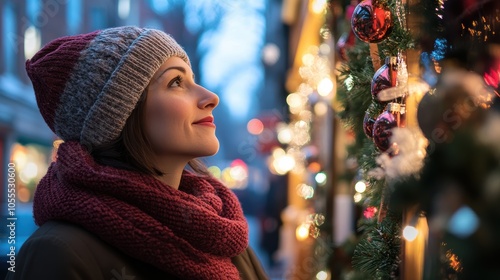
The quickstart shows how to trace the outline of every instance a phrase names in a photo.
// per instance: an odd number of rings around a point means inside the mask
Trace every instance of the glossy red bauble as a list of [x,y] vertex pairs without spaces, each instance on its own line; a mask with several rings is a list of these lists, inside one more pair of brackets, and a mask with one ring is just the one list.
[[351,26],[354,33],[360,40],[369,43],[377,43],[387,38],[390,34],[393,27],[392,16],[390,10],[386,7],[377,3],[373,0],[365,0],[355,7],[351,20]]

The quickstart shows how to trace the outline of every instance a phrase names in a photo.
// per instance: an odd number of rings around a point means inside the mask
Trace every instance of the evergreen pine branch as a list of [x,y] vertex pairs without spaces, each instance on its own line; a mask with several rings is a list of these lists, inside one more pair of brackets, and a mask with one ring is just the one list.
[[[373,99],[371,93],[371,84],[375,71],[372,62],[368,43],[359,43],[347,51],[348,61],[339,69],[339,87],[337,98],[344,110],[338,113],[344,124],[356,134],[356,143],[354,147],[350,147],[349,152],[357,157],[360,168],[369,186],[366,195],[365,205],[370,206],[380,207],[382,199],[387,200],[391,194],[386,185],[385,180],[377,180],[367,177],[368,172],[377,167],[376,158],[380,153],[374,145],[372,141],[365,136],[363,130],[363,120],[366,112],[373,120],[384,110],[384,106]],[[396,217],[388,214],[379,225],[375,219],[367,220],[362,218],[358,225],[358,230],[364,233],[354,252],[353,259],[354,268],[362,274],[366,273],[377,279],[390,279],[398,269],[400,248],[400,223],[401,217]],[[378,46],[380,59],[386,56],[395,56],[399,53],[415,47],[415,42],[408,31],[401,26],[395,12],[395,1],[380,0],[392,10],[394,26],[391,35]]]
[[399,255],[400,251],[400,231],[401,227],[400,220],[400,213],[396,213],[388,212],[386,218],[379,224],[367,230],[363,238],[357,245],[352,259],[354,268],[362,272],[365,272],[373,276],[373,279],[392,279],[397,272],[400,261]]

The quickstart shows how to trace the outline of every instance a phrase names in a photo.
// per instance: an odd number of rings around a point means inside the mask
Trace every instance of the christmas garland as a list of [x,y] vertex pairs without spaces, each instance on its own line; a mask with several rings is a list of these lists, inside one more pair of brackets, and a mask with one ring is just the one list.
[[[491,265],[485,265],[483,260],[492,258],[500,248],[500,244],[493,239],[484,242],[485,232],[496,237],[500,231],[498,224],[498,199],[491,197],[484,198],[479,195],[489,190],[500,169],[500,133],[496,133],[500,120],[499,99],[491,99],[492,94],[477,94],[485,89],[483,79],[500,95],[500,58],[496,57],[496,64],[484,58],[484,53],[500,46],[500,41],[495,32],[491,32],[499,22],[500,6],[496,1],[468,2],[447,2],[443,5],[439,0],[422,0],[411,12],[421,16],[418,38],[412,38],[406,28],[405,10],[399,0],[365,0],[353,9],[351,23],[358,39],[354,45],[336,44],[345,61],[339,70],[337,100],[343,108],[338,115],[355,136],[356,142],[348,150],[349,155],[357,159],[359,172],[369,187],[359,205],[364,208],[364,218],[359,219],[358,228],[361,235],[356,244],[347,244],[353,254],[352,263],[355,271],[349,273],[349,279],[399,279],[402,210],[409,205],[419,204],[423,215],[433,218],[432,205],[446,186],[443,182],[454,178],[459,184],[452,188],[460,195],[466,193],[462,199],[469,201],[459,209],[472,212],[471,216],[480,219],[483,227],[477,230],[483,235],[473,235],[474,231],[462,233],[453,229],[440,228],[446,235],[442,242],[431,246],[438,253],[429,260],[433,264],[430,270],[431,278],[456,279],[458,273],[467,279],[485,279],[493,275],[498,275],[498,269]],[[449,129],[454,141],[429,143],[425,166],[419,166],[419,178],[404,176],[397,172],[389,174],[387,164],[397,165],[403,147],[398,151],[383,145],[377,125],[380,119],[390,124],[392,138],[405,139],[395,127],[399,126],[392,117],[405,113],[387,105],[373,89],[387,88],[387,81],[379,78],[391,77],[392,64],[382,66],[376,65],[387,56],[397,57],[398,67],[402,65],[401,54],[416,47],[417,40],[419,49],[423,51],[420,61],[427,70],[435,68],[424,63],[439,63],[443,71],[434,83],[428,82],[433,88],[424,103],[426,119],[418,124],[427,139],[433,140],[432,131],[441,124],[446,113],[437,108],[453,108],[457,104],[463,104],[473,93],[485,99],[475,103],[478,108],[470,115],[459,115],[461,122],[458,126]],[[380,17],[384,14],[387,9],[392,17],[392,33],[382,37],[379,30],[390,30],[381,24]],[[463,11],[467,6],[469,12],[456,16],[452,13]],[[418,145],[406,148],[406,152],[422,148]],[[453,79],[455,87],[447,86],[446,79]],[[482,111],[490,105],[492,100],[496,102],[493,109]],[[375,13],[380,21],[368,21]],[[480,132],[484,127],[490,127],[490,133]],[[398,78],[403,73],[399,67],[397,71]],[[388,85],[397,89],[397,84],[392,83]],[[477,71],[486,65],[486,69]]]
[[[377,58],[373,52],[374,43],[367,43],[356,39],[356,44],[345,49],[346,60],[339,70],[340,74],[338,83],[337,98],[343,109],[339,112],[339,116],[348,129],[354,133],[356,139],[355,144],[348,149],[349,155],[357,158],[360,172],[369,187],[366,192],[364,200],[360,202],[365,209],[371,208],[378,209],[378,218],[360,219],[358,229],[362,234],[353,254],[352,263],[358,275],[369,275],[375,279],[386,279],[395,278],[398,273],[400,249],[401,213],[389,207],[385,210],[383,205],[387,205],[391,195],[385,179],[377,179],[368,176],[369,171],[378,167],[376,160],[381,153],[372,140],[365,135],[364,125],[367,117],[374,120],[383,112],[387,104],[384,102],[380,102],[373,97],[371,88],[375,73],[374,63]],[[383,61],[385,57],[400,55],[407,50],[415,47],[415,41],[405,28],[404,10],[400,1],[379,1],[375,3],[365,1],[358,5],[368,5],[368,10],[380,7],[390,12],[392,24],[392,32],[378,43],[378,60]],[[362,20],[363,14],[356,13],[358,6],[354,11],[353,17]],[[357,278],[351,274],[351,278]]]

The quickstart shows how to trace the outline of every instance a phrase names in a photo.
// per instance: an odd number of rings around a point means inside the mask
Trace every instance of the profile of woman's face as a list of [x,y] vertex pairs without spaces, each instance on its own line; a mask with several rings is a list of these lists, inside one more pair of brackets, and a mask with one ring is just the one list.
[[157,156],[166,156],[172,159],[190,160],[194,158],[212,155],[218,151],[219,143],[215,133],[216,129],[212,113],[219,101],[218,96],[199,85],[195,83],[194,75],[188,64],[178,57],[168,58],[153,76],[148,88],[144,114],[145,126],[145,131],[154,151]]

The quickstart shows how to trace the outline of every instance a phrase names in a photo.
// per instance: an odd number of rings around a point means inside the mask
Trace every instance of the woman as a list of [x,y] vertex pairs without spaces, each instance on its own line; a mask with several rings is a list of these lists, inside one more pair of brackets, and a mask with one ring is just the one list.
[[[24,244],[17,257],[15,272],[9,272],[6,279],[107,279],[266,279],[261,267],[248,245],[248,228],[237,198],[226,187],[209,175],[196,158],[215,154],[219,149],[212,112],[219,100],[215,94],[196,84],[186,53],[170,36],[158,30],[133,27],[128,26],[108,29],[80,35],[60,38],[51,42],[26,63],[27,73],[32,81],[39,109],[47,124],[64,142],[58,147],[57,158],[37,187],[34,199],[34,218],[39,228]],[[184,170],[189,164],[191,171]]]

